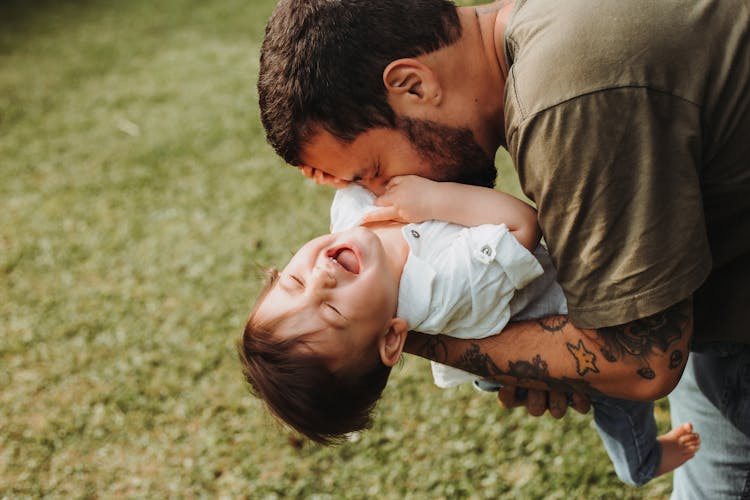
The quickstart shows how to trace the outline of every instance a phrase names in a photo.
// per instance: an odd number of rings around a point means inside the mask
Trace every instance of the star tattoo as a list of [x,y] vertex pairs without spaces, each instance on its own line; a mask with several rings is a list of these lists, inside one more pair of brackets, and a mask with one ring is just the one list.
[[596,373],[600,371],[596,365],[596,354],[593,352],[586,349],[581,339],[577,346],[570,343],[566,343],[568,349],[574,357],[576,361],[576,365],[577,373],[582,376],[586,374],[589,371]]

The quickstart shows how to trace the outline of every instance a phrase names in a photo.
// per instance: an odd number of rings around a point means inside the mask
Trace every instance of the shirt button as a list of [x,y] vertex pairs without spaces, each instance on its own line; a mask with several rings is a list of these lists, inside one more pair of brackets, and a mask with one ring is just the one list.
[[413,237],[418,239],[420,236],[419,232],[413,229],[410,232]]
[[485,244],[485,245],[482,246],[480,250],[481,252],[482,253],[487,256],[491,256],[492,252],[492,250],[490,246]]

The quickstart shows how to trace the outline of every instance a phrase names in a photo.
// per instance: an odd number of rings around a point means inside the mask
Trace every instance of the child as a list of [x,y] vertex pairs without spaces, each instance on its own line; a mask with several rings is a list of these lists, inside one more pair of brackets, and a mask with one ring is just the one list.
[[[328,443],[371,424],[370,414],[385,387],[392,366],[399,360],[409,330],[468,338],[480,338],[499,333],[510,319],[567,313],[565,301],[545,248],[538,244],[540,237],[534,209],[511,196],[491,189],[452,183],[439,183],[414,176],[392,178],[381,201],[390,200],[393,204],[383,208],[375,207],[375,195],[356,185],[338,190],[332,206],[332,233],[309,241],[295,254],[281,273],[273,273],[248,320],[239,349],[246,379],[275,415],[312,440]],[[657,439],[652,404],[597,396],[593,398],[596,425],[622,481],[641,485],[657,475],[669,472],[691,458],[699,447],[699,438],[686,423]],[[432,363],[437,385],[446,386],[477,377],[464,372]]]

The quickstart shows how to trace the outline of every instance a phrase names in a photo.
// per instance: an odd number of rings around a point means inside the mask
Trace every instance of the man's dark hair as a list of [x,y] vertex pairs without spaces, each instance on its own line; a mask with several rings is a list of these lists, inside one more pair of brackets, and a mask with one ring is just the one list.
[[387,65],[396,59],[426,54],[448,45],[460,38],[461,29],[455,5],[447,0],[280,0],[267,25],[261,52],[258,88],[261,117],[269,142],[283,159],[293,165],[299,165],[301,150],[320,126],[343,142],[351,142],[360,134],[373,127],[395,128],[395,116],[388,102],[382,75]]
[[273,330],[279,321],[259,322],[256,316],[258,306],[278,278],[278,272],[271,271],[268,282],[261,293],[237,346],[244,375],[256,396],[262,399],[272,414],[309,439],[325,444],[334,444],[341,441],[349,433],[371,427],[372,421],[371,414],[385,387],[391,371],[378,357],[373,367],[360,374],[342,374],[332,372],[326,365],[324,360],[305,346],[304,335],[281,340],[274,337]]

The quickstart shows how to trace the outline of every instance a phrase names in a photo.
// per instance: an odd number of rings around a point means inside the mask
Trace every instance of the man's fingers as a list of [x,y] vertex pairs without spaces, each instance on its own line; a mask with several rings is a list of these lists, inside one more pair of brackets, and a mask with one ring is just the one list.
[[549,411],[552,416],[557,419],[562,418],[565,414],[567,410],[568,403],[567,398],[567,394],[563,392],[554,391],[550,391],[548,395],[548,405]]
[[327,182],[327,184],[336,188],[336,189],[340,189],[346,187],[350,184],[350,181],[345,180],[337,177],[331,176],[329,175],[330,182]]
[[570,407],[581,413],[586,413],[590,410],[591,404],[589,397],[584,394],[578,393],[569,394],[564,392],[547,391],[521,388],[514,386],[504,386],[497,391],[499,404],[508,410],[521,406],[525,406],[531,416],[542,416],[548,408],[553,418],[562,418]]
[[363,217],[362,222],[364,224],[381,221],[398,220],[398,209],[393,206],[389,206],[385,207],[382,207],[368,213]]
[[503,408],[507,409],[511,409],[523,405],[524,401],[518,399],[516,396],[515,386],[504,386],[497,391],[497,395],[499,403]]
[[305,177],[312,179],[317,184],[332,187],[339,189],[347,186],[350,182],[346,180],[333,176],[327,173],[312,167],[298,167]]
[[300,166],[298,167],[297,167],[300,171],[306,178],[313,179],[313,177],[315,169],[311,167],[307,166]]
[[547,408],[547,392],[543,391],[530,389],[527,397],[526,406],[529,413],[533,416],[540,416],[544,414]]
[[313,168],[312,173],[312,179],[319,185],[325,183],[323,182],[325,174],[321,171]]
[[591,404],[590,398],[584,394],[579,393],[575,392],[577,393],[573,393],[571,397],[572,401],[571,407],[578,412],[584,414],[590,410]]

